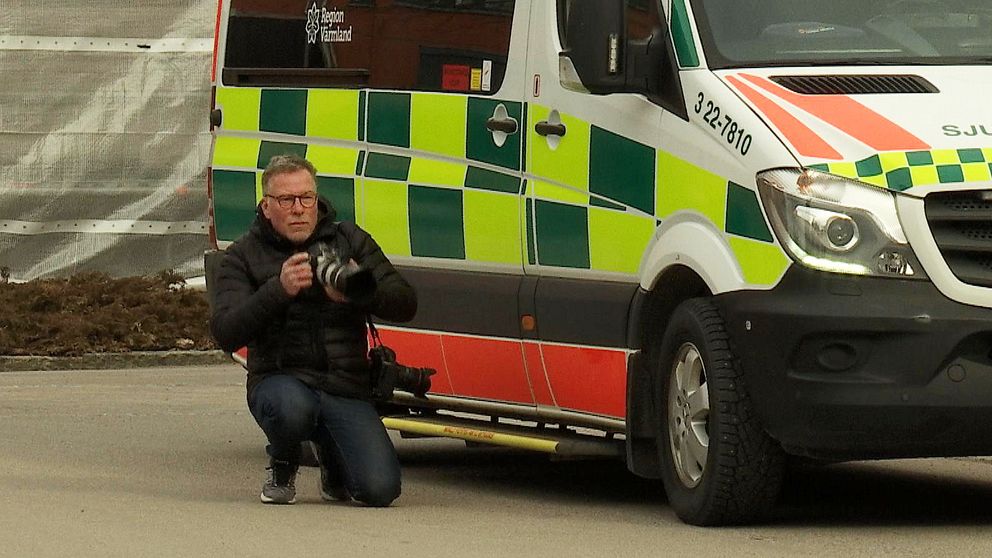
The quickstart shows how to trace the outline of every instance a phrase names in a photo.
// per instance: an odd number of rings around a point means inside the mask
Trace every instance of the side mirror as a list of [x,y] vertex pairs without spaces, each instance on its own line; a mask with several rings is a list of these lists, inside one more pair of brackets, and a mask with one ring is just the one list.
[[626,30],[626,10],[624,0],[574,0],[568,4],[565,22],[564,50],[560,55],[560,66],[563,86],[570,89],[584,90],[594,94],[605,94],[625,92],[652,95],[657,94],[667,40],[667,30],[660,26],[656,27],[650,36],[642,40],[628,41]]
[[560,55],[562,67],[574,67],[574,75],[590,93],[605,94],[623,90],[625,79],[623,72],[623,58],[626,36],[625,7],[621,0],[574,0],[559,9],[567,9],[565,23],[564,50]]
[[639,93],[688,122],[688,113],[683,94],[675,51],[671,44],[668,27],[661,20],[646,39],[627,40],[625,0],[570,0],[564,19],[564,49],[559,58],[560,82],[566,89],[600,95],[615,93]]

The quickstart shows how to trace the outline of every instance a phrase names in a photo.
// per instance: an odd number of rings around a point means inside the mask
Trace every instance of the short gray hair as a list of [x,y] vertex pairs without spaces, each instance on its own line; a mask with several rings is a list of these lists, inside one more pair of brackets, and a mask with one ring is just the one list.
[[303,157],[295,154],[286,154],[272,157],[262,174],[262,185],[263,193],[269,192],[269,183],[272,178],[277,175],[290,173],[302,170],[308,171],[312,178],[316,181],[316,170],[313,164]]

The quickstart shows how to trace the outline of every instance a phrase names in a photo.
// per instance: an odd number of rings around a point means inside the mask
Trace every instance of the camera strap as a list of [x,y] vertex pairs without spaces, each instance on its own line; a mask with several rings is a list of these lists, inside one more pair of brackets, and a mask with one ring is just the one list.
[[369,333],[372,340],[372,348],[383,346],[382,342],[377,329],[371,319],[371,315],[366,313],[366,320],[368,328]]

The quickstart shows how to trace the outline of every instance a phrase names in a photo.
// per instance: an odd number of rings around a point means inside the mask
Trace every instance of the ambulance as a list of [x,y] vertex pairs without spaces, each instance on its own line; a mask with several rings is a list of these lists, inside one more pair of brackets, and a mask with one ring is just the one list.
[[672,508],[684,522],[710,526],[758,521],[771,511],[791,462],[992,454],[992,6],[983,0],[222,0],[217,13],[210,181],[211,236],[218,250],[205,257],[209,271],[228,244],[246,231],[260,197],[261,170],[273,155],[297,152],[316,164],[319,194],[373,236],[419,293],[420,311],[410,324],[379,323],[380,334],[403,364],[438,370],[426,400],[397,394],[385,425],[407,434],[527,448],[561,456],[614,455],[637,475],[661,480]]

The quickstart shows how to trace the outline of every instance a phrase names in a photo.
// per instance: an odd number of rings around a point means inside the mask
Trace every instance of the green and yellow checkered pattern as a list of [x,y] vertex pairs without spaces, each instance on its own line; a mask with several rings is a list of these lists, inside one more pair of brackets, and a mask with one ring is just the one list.
[[[770,235],[754,192],[651,147],[566,115],[567,138],[553,150],[533,126],[550,115],[547,107],[497,99],[461,95],[344,90],[218,88],[217,102],[225,117],[215,145],[213,164],[214,216],[219,240],[234,240],[248,228],[261,195],[260,173],[274,154],[296,153],[311,160],[318,169],[318,190],[333,202],[341,219],[356,221],[373,235],[390,256],[459,260],[517,268],[523,264],[635,274],[660,221],[678,211],[691,209],[707,217],[726,236],[750,283],[773,284],[789,263]],[[497,148],[485,123],[500,103],[526,131],[508,136],[506,145]]]
[[[216,97],[225,120],[216,142],[213,161],[214,210],[219,240],[232,240],[244,232],[254,216],[254,208],[261,196],[261,171],[275,154],[296,153],[309,159],[318,170],[318,190],[333,202],[341,219],[356,221],[368,230],[390,255],[458,259],[517,266],[521,263],[520,190],[520,142],[504,151],[495,149],[487,134],[470,134],[468,123],[482,124],[491,115],[498,101],[461,95],[388,93],[350,90],[289,90],[246,88],[220,88]],[[521,103],[504,102],[520,121]],[[261,138],[261,133],[279,134],[280,142]],[[420,155],[416,158],[396,154],[394,148]]]
[[534,264],[636,274],[643,255],[661,221],[679,211],[691,210],[704,216],[719,230],[724,231],[729,245],[737,256],[746,280],[754,284],[774,285],[788,265],[788,258],[772,238],[754,192],[667,153],[566,115],[560,117],[567,130],[567,139],[552,150],[544,139],[533,131],[536,123],[549,117],[550,108],[532,104],[528,107],[530,158],[528,162],[529,192],[527,221],[528,226],[529,263]]
[[881,153],[856,162],[833,162],[810,165],[811,168],[836,175],[857,180],[896,191],[904,191],[914,187],[975,182],[987,182],[992,180],[992,147],[983,148],[930,150],[926,151],[892,152]]

